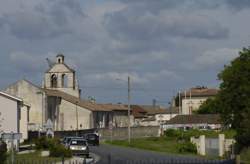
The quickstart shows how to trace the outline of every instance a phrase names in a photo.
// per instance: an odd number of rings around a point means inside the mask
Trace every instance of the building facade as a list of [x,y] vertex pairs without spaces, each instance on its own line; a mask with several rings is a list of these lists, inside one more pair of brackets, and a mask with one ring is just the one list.
[[189,115],[193,113],[194,111],[198,110],[201,105],[209,98],[213,98],[218,92],[218,89],[202,87],[195,87],[197,88],[192,88],[187,91],[182,92],[180,96],[181,96],[181,110],[180,114]]
[[[29,105],[25,104],[22,99],[16,97],[6,93],[2,92],[0,92],[0,107],[1,105],[0,112],[0,137],[2,133],[20,133],[22,134],[22,138],[20,141],[22,142],[23,140],[27,139],[28,135],[29,109]],[[7,142],[8,146],[10,146],[10,142],[8,140]],[[18,145],[16,144],[20,142],[19,141],[15,141],[15,145]]]

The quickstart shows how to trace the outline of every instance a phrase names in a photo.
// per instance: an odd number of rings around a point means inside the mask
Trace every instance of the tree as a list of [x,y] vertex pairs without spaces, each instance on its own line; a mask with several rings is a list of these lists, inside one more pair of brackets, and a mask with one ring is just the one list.
[[195,113],[200,114],[219,114],[220,110],[219,102],[217,97],[213,97],[215,98],[208,98],[199,108]]
[[219,106],[222,119],[226,125],[231,125],[235,129],[237,133],[236,138],[237,142],[241,148],[250,146],[250,48],[243,48],[243,50],[239,52],[239,56],[235,59],[227,66],[224,67],[224,69],[218,76],[221,81],[219,94],[217,96],[217,101],[219,102]]

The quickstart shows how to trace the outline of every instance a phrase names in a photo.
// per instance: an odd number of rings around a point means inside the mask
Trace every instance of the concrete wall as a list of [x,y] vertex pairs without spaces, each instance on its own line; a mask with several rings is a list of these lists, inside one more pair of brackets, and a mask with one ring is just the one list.
[[19,120],[17,115],[18,113],[18,105],[17,101],[13,100],[10,99],[3,96],[0,96],[0,109],[1,115],[0,117],[1,121],[0,125],[1,123],[0,131],[7,133],[14,132],[14,133],[18,131],[18,120]]
[[28,121],[29,107],[25,105],[21,107],[21,111],[20,126],[20,133],[22,133],[22,140],[20,141],[26,140],[24,139],[28,139]]
[[92,111],[86,109],[79,106],[76,107],[76,105],[62,99],[61,103],[59,107],[59,121],[58,130],[76,130],[77,118],[76,110],[78,111],[78,129],[88,129],[93,128],[93,118]]
[[[201,104],[205,102],[206,101],[208,97],[191,97],[191,100],[189,96],[187,96],[186,100],[184,97],[182,100],[182,114],[192,114],[192,111],[198,110]],[[190,109],[191,107],[191,111]]]
[[[120,140],[127,139],[128,137],[128,128],[126,127],[122,128],[115,128],[111,130],[109,129],[98,129],[98,133],[100,134],[100,139],[103,140],[112,140],[110,139],[116,140]],[[147,127],[131,127],[131,138],[135,138],[150,137],[158,137],[160,134],[160,127],[158,126],[149,126]]]
[[23,101],[27,103],[31,106],[30,109],[30,114],[29,119],[30,117],[30,123],[33,123],[40,126],[41,124],[42,126],[42,111],[43,107],[42,106],[44,96],[43,98],[43,96],[44,92],[39,88],[35,86],[24,80],[21,80],[16,83],[12,85],[5,89],[5,92],[15,96],[23,99]]

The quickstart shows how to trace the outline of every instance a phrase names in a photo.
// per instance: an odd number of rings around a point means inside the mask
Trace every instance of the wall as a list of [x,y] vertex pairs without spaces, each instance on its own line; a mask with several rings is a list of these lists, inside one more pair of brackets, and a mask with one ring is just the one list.
[[21,80],[5,89],[5,92],[15,96],[23,99],[23,101],[27,103],[31,106],[30,111],[30,123],[33,123],[39,126],[42,125],[42,110],[43,96],[44,92],[39,88],[33,85],[25,80]]
[[189,106],[191,106],[192,111],[194,111],[198,109],[203,102],[207,100],[208,97],[191,97],[191,101],[188,95],[186,99],[184,97],[182,100],[182,114],[191,114],[189,110]]
[[28,119],[29,107],[25,105],[21,107],[21,111],[20,126],[20,133],[22,133],[22,141],[28,138]]
[[6,133],[15,132],[17,132],[17,119],[18,121],[17,114],[17,101],[13,100],[10,99],[3,96],[0,96],[0,107],[1,117],[3,120],[1,121],[1,125],[0,130],[1,130]]
[[[62,99],[59,108],[59,126],[58,124],[59,129],[57,130],[76,130],[77,117],[76,114],[76,105],[71,103],[67,101]],[[93,124],[93,119],[90,117],[93,117],[92,112],[92,111],[86,109],[79,106],[77,106],[78,116],[78,129],[88,129],[92,128]]]
[[[111,138],[114,140],[120,140],[127,139],[128,137],[128,128],[126,127],[122,128],[115,128],[111,130],[109,129],[98,129],[98,133],[100,134],[100,139],[103,140],[111,140]],[[135,138],[150,137],[156,137],[160,135],[160,127],[158,126],[149,126],[147,127],[131,127],[131,138]]]

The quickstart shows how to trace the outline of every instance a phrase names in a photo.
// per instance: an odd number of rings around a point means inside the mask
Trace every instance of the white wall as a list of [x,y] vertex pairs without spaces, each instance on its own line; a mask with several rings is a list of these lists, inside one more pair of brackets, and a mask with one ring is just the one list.
[[28,139],[28,119],[29,107],[25,105],[21,107],[21,112],[20,127],[20,133],[22,133],[22,140]]
[[190,97],[185,98],[187,99],[183,98],[182,101],[182,114],[192,114],[192,111],[198,110],[201,104],[205,102],[208,98],[209,97],[191,97],[191,100]]
[[5,92],[15,96],[23,99],[23,101],[27,103],[31,106],[30,109],[30,123],[33,123],[37,125],[42,125],[42,102],[44,97],[43,96],[41,93],[43,92],[41,89],[35,86],[24,80],[20,80],[15,84],[8,87],[5,91]]
[[156,114],[155,117],[157,121],[166,121],[170,120],[170,119],[175,117],[177,114]]
[[17,101],[13,100],[10,99],[0,95],[0,110],[1,114],[0,119],[2,120],[1,123],[2,126],[0,128],[4,133],[17,132],[18,128],[17,125],[18,121],[17,114]]
[[[67,101],[62,99],[61,103],[59,107],[59,122],[58,126],[59,130],[76,130],[77,117],[76,116],[76,105],[71,103]],[[77,106],[78,116],[78,129],[88,129],[93,127],[93,118],[92,111],[86,109],[79,106]],[[82,125],[82,127],[79,126]]]

